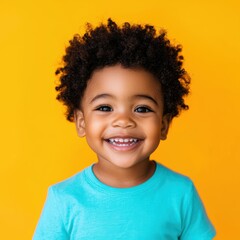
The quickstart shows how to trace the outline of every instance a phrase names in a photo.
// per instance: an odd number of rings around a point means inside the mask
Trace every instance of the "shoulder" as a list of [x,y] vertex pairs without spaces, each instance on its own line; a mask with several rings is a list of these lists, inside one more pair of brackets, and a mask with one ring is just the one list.
[[172,170],[165,166],[159,163],[157,163],[158,165],[157,169],[158,175],[158,179],[161,192],[174,199],[174,201],[182,203],[183,202],[188,202],[192,200],[193,195],[198,195],[196,188],[193,182],[189,177],[177,172]]
[[92,167],[90,166],[81,171],[66,179],[50,186],[49,189],[49,191],[53,192],[54,195],[64,195],[75,194],[79,194],[81,191],[85,186],[86,185],[85,176],[86,171],[87,171]]
[[190,191],[194,186],[194,185],[192,181],[189,177],[177,172],[172,170],[165,166],[159,163],[157,163],[158,174],[159,176],[159,180],[162,184],[164,186],[171,189],[172,187],[174,190],[175,191],[185,191],[183,192]]
[[194,184],[190,178],[174,171],[160,164],[158,166],[160,170],[158,175],[163,177],[158,179],[162,179],[162,187],[167,195],[168,203],[170,202],[171,206],[178,206],[174,209],[178,209],[181,217],[182,234],[180,239],[188,240],[191,239],[212,239],[216,232],[212,224],[207,215],[205,208],[201,199]]

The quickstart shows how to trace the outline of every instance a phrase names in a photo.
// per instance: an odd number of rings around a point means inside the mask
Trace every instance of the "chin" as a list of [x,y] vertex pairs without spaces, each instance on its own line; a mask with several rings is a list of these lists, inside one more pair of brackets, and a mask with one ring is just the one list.
[[122,169],[129,169],[134,167],[135,166],[136,166],[141,162],[143,161],[132,161],[126,160],[128,161],[124,160],[118,160],[120,161],[111,162],[114,166]]

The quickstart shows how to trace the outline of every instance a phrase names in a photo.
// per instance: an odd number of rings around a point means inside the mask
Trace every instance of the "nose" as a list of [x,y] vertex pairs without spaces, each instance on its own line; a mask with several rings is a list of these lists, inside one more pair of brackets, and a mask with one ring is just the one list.
[[123,114],[117,114],[114,119],[112,123],[113,128],[114,127],[127,128],[134,128],[136,125],[135,121],[132,119],[131,115],[130,115],[126,113],[121,113]]

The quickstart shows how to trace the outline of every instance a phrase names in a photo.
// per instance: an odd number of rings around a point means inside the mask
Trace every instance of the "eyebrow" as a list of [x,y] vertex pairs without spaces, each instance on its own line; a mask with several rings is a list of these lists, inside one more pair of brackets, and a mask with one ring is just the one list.
[[[139,95],[134,95],[133,98],[141,98],[148,99],[154,103],[154,104],[158,106],[158,104],[156,100],[152,97],[148,95],[142,94],[137,94]],[[92,103],[97,100],[101,98],[105,98],[109,97],[113,98],[114,97],[110,94],[105,93],[97,95],[89,102]]]
[[138,94],[140,95],[136,95],[133,97],[148,99],[152,101],[155,105],[158,105],[157,101],[152,97],[148,95],[142,94]]
[[112,95],[104,93],[105,94],[100,94],[95,96],[90,102],[91,103],[95,101],[100,98],[113,97]]

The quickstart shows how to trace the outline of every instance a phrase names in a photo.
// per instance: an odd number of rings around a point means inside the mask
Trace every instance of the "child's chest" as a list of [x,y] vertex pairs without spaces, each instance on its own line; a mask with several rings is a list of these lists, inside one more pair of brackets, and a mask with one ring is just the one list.
[[84,203],[77,199],[71,207],[74,210],[66,216],[66,225],[71,239],[86,240],[111,240],[115,239],[148,240],[177,240],[181,232],[181,221],[180,206],[172,199],[165,199],[157,195],[149,196],[144,194],[137,196],[116,196],[106,197],[100,196],[88,198]]

